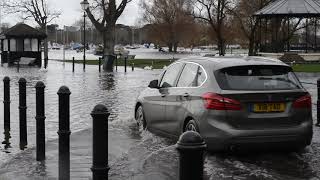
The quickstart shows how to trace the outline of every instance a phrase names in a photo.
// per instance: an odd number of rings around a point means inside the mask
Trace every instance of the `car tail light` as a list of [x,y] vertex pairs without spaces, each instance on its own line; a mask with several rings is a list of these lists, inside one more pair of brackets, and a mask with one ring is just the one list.
[[212,93],[206,93],[201,97],[204,99],[205,103],[205,107],[206,109],[223,110],[241,110],[241,106],[240,102],[237,101],[229,98],[224,97],[218,94]]
[[310,94],[308,94],[306,95],[301,97],[295,101],[294,100],[293,107],[297,109],[302,108],[311,108],[311,98]]

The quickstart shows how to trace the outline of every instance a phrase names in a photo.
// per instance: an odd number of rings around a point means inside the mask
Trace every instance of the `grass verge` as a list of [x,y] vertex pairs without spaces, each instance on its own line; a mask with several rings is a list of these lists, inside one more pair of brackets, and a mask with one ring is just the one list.
[[[176,60],[170,59],[134,59],[132,60],[127,60],[127,66],[131,66],[130,67],[134,64],[134,68],[135,67],[143,68],[147,66],[152,66],[154,70],[155,69],[161,69],[165,66],[167,66]],[[100,61],[96,60],[87,60],[86,63],[88,65],[98,65]],[[114,62],[114,65],[123,66],[125,65],[125,60],[123,59],[118,59],[117,62]],[[75,63],[80,64],[84,63],[83,62],[83,60],[75,60]],[[72,63],[72,60],[66,60],[63,62]],[[101,63],[103,63],[102,61]]]
[[320,64],[296,64],[292,66],[292,67],[295,72],[320,72]]

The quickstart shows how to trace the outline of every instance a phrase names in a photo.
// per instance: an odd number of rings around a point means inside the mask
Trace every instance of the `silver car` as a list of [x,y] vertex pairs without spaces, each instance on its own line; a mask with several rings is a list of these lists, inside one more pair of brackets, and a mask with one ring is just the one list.
[[206,142],[209,150],[226,150],[239,147],[262,147],[283,146],[301,149],[310,144],[312,139],[313,131],[311,100],[311,96],[303,87],[293,72],[291,67],[276,59],[257,57],[192,57],[179,60],[172,64],[155,80],[151,81],[148,88],[141,92],[137,99],[135,110],[135,118],[141,129],[147,129],[152,132],[176,138],[185,131],[198,131]]

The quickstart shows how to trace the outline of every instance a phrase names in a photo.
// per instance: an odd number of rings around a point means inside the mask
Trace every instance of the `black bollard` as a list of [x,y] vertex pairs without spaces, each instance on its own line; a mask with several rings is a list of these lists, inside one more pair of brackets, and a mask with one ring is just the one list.
[[125,57],[124,60],[125,60],[124,65],[125,63],[125,72],[127,72],[127,57]]
[[318,89],[317,94],[318,92],[317,97],[317,121],[316,126],[320,127],[320,79],[318,79],[317,84],[317,91]]
[[98,104],[100,105],[95,106],[92,112],[91,113],[92,119],[93,117],[93,130],[92,128],[93,134],[93,164],[91,168],[91,170],[93,174],[93,180],[98,180],[107,179],[108,169],[108,155],[107,142],[108,118],[110,114],[109,113],[107,108],[103,105]]
[[179,153],[179,180],[202,180],[203,178],[204,153],[205,148],[206,150],[206,145],[199,133],[192,131],[187,131],[181,135],[178,142],[177,143],[177,149]]
[[101,57],[99,57],[99,72],[101,72]]
[[4,102],[3,100],[4,106],[4,131],[5,139],[2,143],[2,144],[6,144],[7,147],[11,146],[10,145],[9,138],[10,140],[10,102],[11,104],[10,97],[10,78],[6,76],[3,80],[4,84]]
[[72,72],[74,72],[75,68],[75,58],[73,56],[72,61]]
[[26,112],[27,108],[26,101],[26,81],[24,78],[20,78],[18,82],[19,84],[19,116],[20,134],[20,149],[23,150],[26,148],[27,142],[27,121],[26,116],[27,118]]
[[86,60],[84,55],[83,60],[83,69],[85,72],[86,64]]
[[47,69],[48,63],[48,57],[45,57],[45,63],[44,61],[45,65],[45,69]]
[[116,54],[116,60],[115,58],[116,62],[116,72],[118,69],[118,59]]
[[134,63],[132,63],[132,71],[134,71]]
[[36,85],[35,87],[36,89],[36,118],[35,116],[36,122],[36,159],[37,161],[41,161],[45,160],[45,115],[45,103],[44,92],[45,86],[43,82],[39,81]]
[[68,87],[64,86],[62,86],[57,93],[59,97],[59,129],[58,133],[59,137],[59,179],[62,180],[69,180],[70,178],[70,133],[71,135],[70,126],[70,95],[71,93]]
[[20,60],[18,60],[17,63],[17,72],[19,72],[20,66]]

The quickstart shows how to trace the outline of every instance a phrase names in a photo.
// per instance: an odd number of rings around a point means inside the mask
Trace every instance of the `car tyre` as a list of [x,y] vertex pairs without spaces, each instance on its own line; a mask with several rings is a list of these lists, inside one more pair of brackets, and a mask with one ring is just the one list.
[[189,131],[194,131],[199,133],[199,128],[196,122],[194,121],[196,120],[189,120],[185,127],[184,132]]
[[146,121],[144,115],[143,107],[140,105],[136,110],[135,114],[135,118],[138,128],[139,126],[139,131],[141,130],[145,130],[146,128]]

